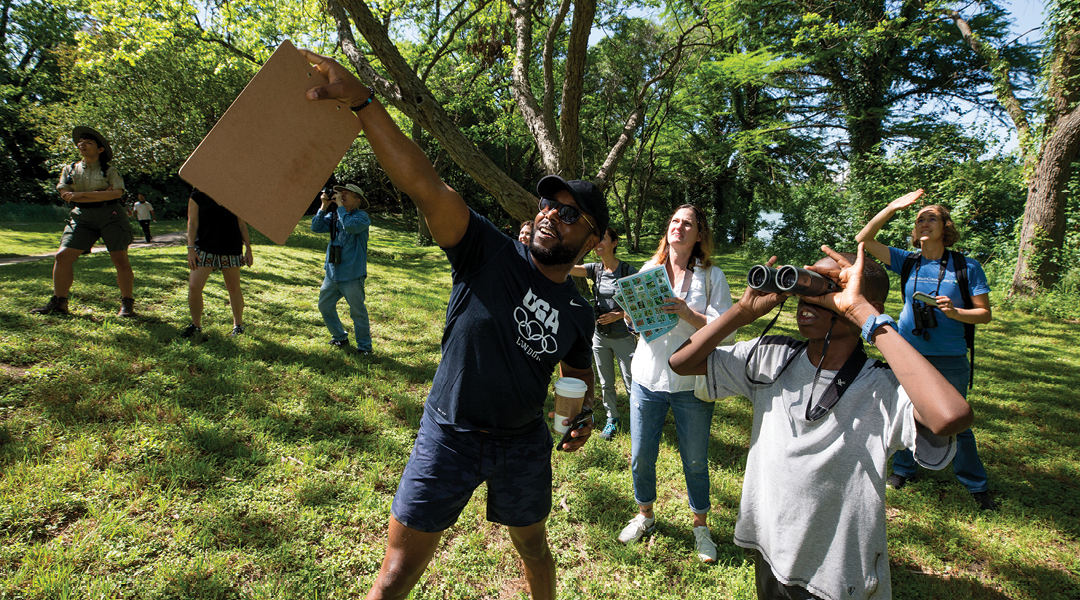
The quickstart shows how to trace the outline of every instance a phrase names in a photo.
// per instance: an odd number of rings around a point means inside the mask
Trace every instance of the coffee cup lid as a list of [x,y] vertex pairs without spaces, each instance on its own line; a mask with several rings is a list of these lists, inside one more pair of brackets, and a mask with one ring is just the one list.
[[580,379],[569,377],[563,377],[558,379],[555,385],[556,389],[572,395],[584,395],[587,391],[588,387],[586,383]]

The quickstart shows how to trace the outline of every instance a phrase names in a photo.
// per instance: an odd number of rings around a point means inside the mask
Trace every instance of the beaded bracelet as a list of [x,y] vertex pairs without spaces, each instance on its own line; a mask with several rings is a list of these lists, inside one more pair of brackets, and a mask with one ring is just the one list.
[[374,98],[374,91],[372,87],[368,87],[369,93],[369,97],[363,102],[357,106],[350,106],[350,110],[351,110],[357,113],[366,107],[371,103]]

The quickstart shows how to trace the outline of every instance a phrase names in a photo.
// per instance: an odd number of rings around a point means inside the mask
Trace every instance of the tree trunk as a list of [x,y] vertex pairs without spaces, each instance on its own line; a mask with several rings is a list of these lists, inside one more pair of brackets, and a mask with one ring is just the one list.
[[[363,81],[377,89],[381,97],[418,123],[434,137],[460,167],[489,192],[514,219],[519,221],[533,218],[536,213],[537,200],[534,195],[508,176],[473,143],[466,137],[419,78],[388,37],[385,28],[362,0],[330,0],[329,7],[338,22],[339,38],[346,53]],[[370,45],[394,83],[389,82],[379,76],[352,42],[352,33],[341,9],[347,10],[352,21]]]
[[1059,270],[1053,259],[1053,252],[1062,247],[1065,233],[1065,188],[1072,175],[1071,165],[1075,161],[1080,150],[1080,109],[1075,109],[1057,121],[1056,129],[1044,145],[1035,171],[1029,183],[1029,191],[1021,230],[1018,260],[1013,280],[1011,293],[1031,295],[1042,289],[1050,289],[1059,279]]
[[956,11],[939,9],[938,13],[951,18],[975,53],[983,58],[994,75],[996,99],[1007,110],[1017,129],[1024,164],[1029,173],[1028,193],[1019,241],[1019,254],[1010,294],[1032,295],[1057,283],[1060,276],[1053,254],[1063,246],[1065,229],[1065,188],[1072,175],[1072,165],[1080,150],[1080,109],[1075,108],[1080,88],[1076,82],[1080,65],[1080,32],[1076,25],[1077,9],[1071,5],[1048,21],[1051,25],[1051,54],[1047,87],[1048,113],[1044,123],[1047,136],[1038,155],[1034,153],[1031,126],[1016,97],[1009,76],[1009,66],[996,50],[974,36],[970,26]]

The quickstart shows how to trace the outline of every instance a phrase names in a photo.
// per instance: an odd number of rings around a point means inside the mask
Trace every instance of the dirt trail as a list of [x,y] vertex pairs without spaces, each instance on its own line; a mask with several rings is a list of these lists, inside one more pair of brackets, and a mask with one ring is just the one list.
[[[129,251],[142,248],[155,248],[173,246],[179,245],[186,242],[186,231],[179,231],[155,236],[151,242],[137,241],[132,243],[129,247]],[[54,257],[56,253],[52,252],[47,254],[32,256],[27,256],[8,258],[0,258],[0,266],[41,260]],[[106,252],[107,248],[102,245],[96,245],[91,249],[91,253]],[[140,240],[143,238],[136,238]]]

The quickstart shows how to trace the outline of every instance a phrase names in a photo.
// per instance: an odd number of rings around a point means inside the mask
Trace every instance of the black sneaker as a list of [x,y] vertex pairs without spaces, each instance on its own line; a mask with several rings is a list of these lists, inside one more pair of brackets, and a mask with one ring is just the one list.
[[984,491],[982,492],[978,492],[972,493],[972,496],[978,505],[980,510],[985,511],[996,511],[997,509],[996,505],[988,491]]
[[235,325],[228,337],[233,337],[244,334],[246,329],[241,325]]
[[196,339],[201,338],[201,328],[193,324],[189,324],[183,331],[180,335],[181,338]]
[[338,348],[345,349],[349,348],[349,343],[347,338],[343,340],[334,340],[332,339],[329,343],[329,345],[333,346]]
[[372,350],[362,350],[358,348],[356,352],[358,356],[366,357],[370,357],[374,356],[374,351]]
[[32,309],[28,312],[32,314],[40,314],[44,315],[55,314],[70,314],[68,308],[68,299],[53,295],[44,307]]
[[910,480],[903,476],[897,474],[893,474],[887,477],[886,484],[888,488],[899,490]]

